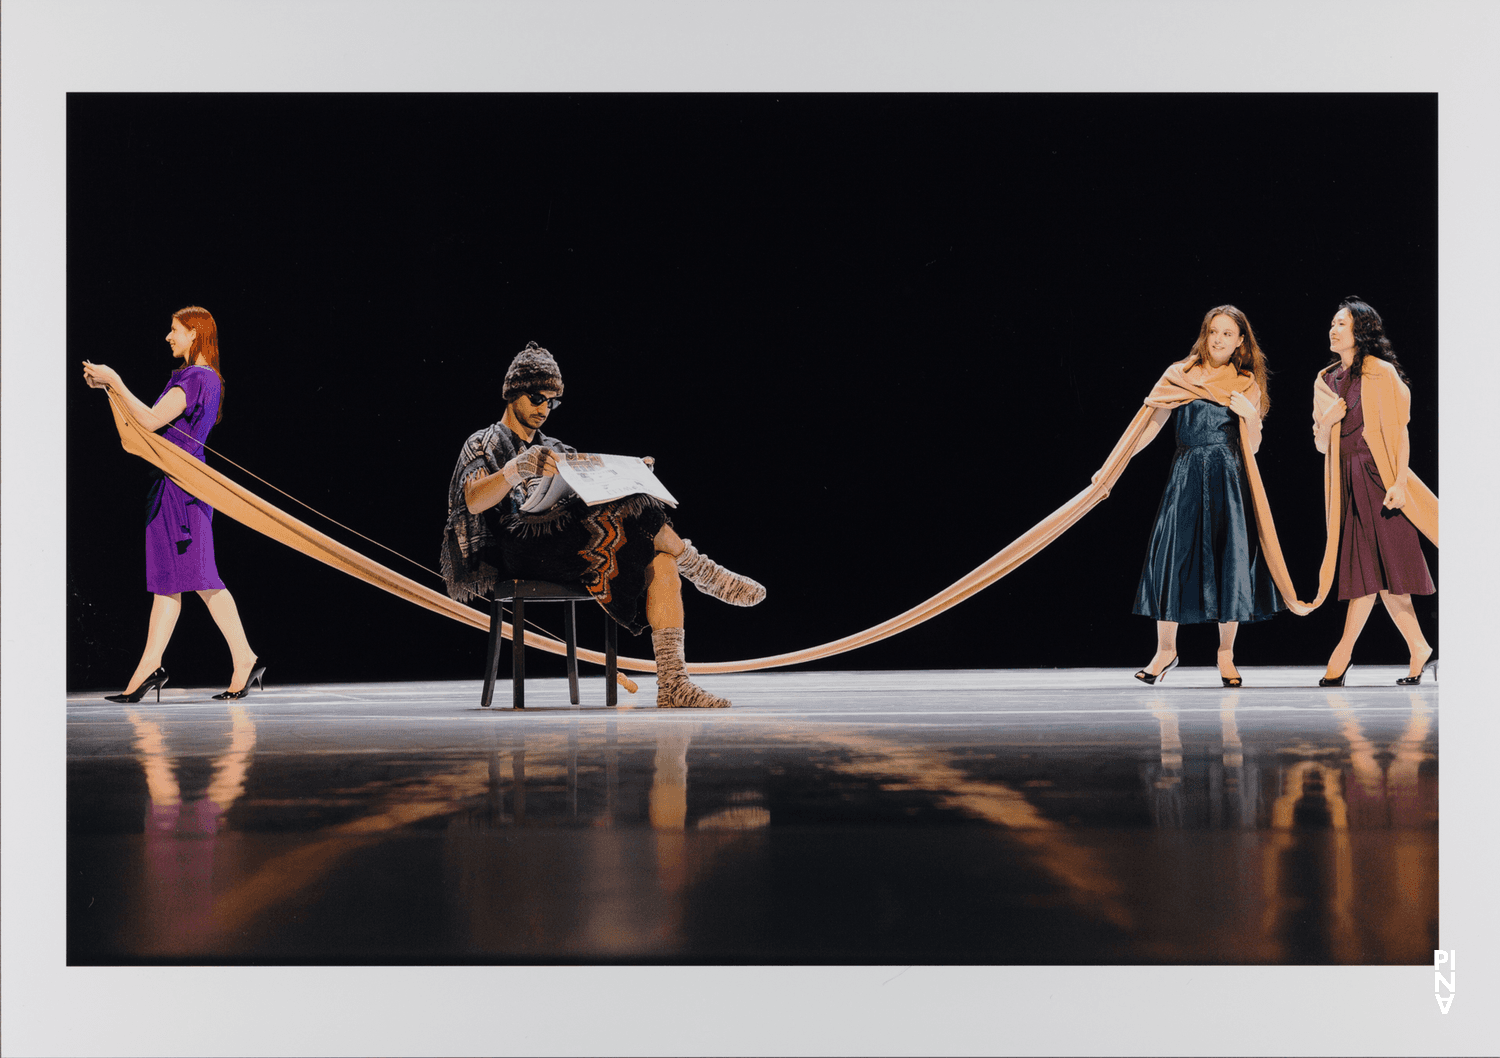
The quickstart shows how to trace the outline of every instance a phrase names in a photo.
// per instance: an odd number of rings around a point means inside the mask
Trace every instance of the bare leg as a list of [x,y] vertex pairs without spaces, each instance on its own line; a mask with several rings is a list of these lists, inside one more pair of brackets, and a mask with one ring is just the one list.
[[1410,656],[1408,676],[1417,676],[1432,654],[1432,649],[1422,633],[1409,595],[1393,595],[1383,590],[1378,594],[1408,646]]
[[229,691],[243,690],[258,657],[250,648],[233,597],[227,589],[212,589],[197,592],[206,604],[210,614],[224,636],[231,651],[233,666],[233,675]]
[[142,657],[124,693],[130,694],[161,665],[165,650],[173,633],[181,608],[181,594],[153,595],[153,604],[148,625],[148,637]]
[[657,552],[663,552],[674,557],[679,555],[685,550],[685,544],[675,531],[670,525],[664,525],[653,539],[653,544]]
[[1177,654],[1176,641],[1178,622],[1157,621],[1158,646],[1155,654],[1146,671],[1152,675],[1159,675]]
[[1238,622],[1224,622],[1219,624],[1219,644],[1217,652],[1217,663],[1221,677],[1233,679],[1240,677],[1233,660],[1234,650],[1234,644],[1238,627]]
[[1325,674],[1326,679],[1336,679],[1348,669],[1352,656],[1352,650],[1372,610],[1377,597],[1373,592],[1371,595],[1349,600],[1344,631],[1328,662]]
[[[681,581],[676,562],[671,553],[663,551],[655,556],[647,570],[646,607],[647,620],[653,630],[665,628],[683,628],[685,616],[681,588]],[[670,533],[670,527],[663,530]]]

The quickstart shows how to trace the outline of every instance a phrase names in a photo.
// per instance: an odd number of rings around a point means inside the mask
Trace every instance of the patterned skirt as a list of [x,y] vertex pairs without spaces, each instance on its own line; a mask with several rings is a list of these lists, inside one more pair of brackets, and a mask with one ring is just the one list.
[[665,508],[654,498],[638,495],[591,507],[570,496],[566,516],[529,519],[524,516],[511,517],[497,534],[501,560],[495,563],[508,577],[549,581],[566,585],[581,584],[622,627],[637,635],[649,628],[644,613],[647,571],[656,553],[654,538],[663,527],[672,524]]

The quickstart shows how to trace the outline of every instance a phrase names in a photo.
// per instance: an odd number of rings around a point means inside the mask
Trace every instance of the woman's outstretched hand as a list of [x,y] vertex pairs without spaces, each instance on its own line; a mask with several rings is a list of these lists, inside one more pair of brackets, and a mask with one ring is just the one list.
[[84,360],[84,380],[92,388],[122,388],[122,382],[117,372],[105,365],[96,365]]

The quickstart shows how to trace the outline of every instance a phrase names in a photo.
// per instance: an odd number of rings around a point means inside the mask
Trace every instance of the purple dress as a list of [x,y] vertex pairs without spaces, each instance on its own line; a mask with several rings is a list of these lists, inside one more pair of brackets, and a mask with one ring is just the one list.
[[1340,366],[1325,373],[1324,380],[1345,402],[1348,410],[1340,424],[1340,457],[1342,522],[1338,566],[1338,599],[1343,600],[1362,598],[1384,589],[1396,595],[1435,593],[1435,588],[1421,548],[1418,530],[1403,513],[1383,508],[1386,490],[1363,433],[1362,381]]
[[[146,576],[148,592],[160,595],[225,588],[216,568],[212,530],[212,508],[163,476],[154,481],[148,494],[146,517]],[[183,390],[187,403],[182,415],[156,432],[200,461],[204,459],[204,444],[217,416],[221,392],[220,378],[210,367],[191,366],[173,372],[157,401],[175,387]]]

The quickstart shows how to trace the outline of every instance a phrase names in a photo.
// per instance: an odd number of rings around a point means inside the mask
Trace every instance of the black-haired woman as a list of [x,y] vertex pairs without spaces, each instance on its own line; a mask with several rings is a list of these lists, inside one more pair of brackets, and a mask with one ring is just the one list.
[[1350,668],[1353,649],[1378,597],[1383,603],[1409,648],[1409,673],[1397,684],[1419,684],[1424,670],[1437,665],[1415,614],[1410,596],[1434,593],[1435,588],[1421,548],[1419,532],[1437,544],[1438,498],[1409,470],[1410,389],[1376,310],[1352,296],[1340,304],[1328,333],[1335,360],[1318,374],[1314,384],[1314,440],[1329,462],[1329,481],[1337,474],[1338,487],[1330,490],[1328,504],[1338,503],[1338,598],[1349,601],[1343,634],[1328,662],[1321,686],[1342,686]]

